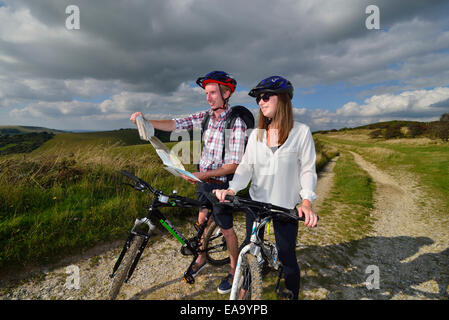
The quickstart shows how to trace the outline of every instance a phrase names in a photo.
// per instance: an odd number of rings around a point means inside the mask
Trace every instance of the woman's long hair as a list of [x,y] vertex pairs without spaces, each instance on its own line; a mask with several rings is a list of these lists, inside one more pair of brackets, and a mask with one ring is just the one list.
[[[272,127],[278,130],[278,141],[279,145],[283,144],[287,139],[290,132],[293,127],[293,113],[291,101],[290,97],[285,93],[276,95],[278,96],[278,102],[276,111],[274,116],[271,121]],[[262,141],[264,135],[268,130],[268,118],[264,116],[261,110],[259,110],[258,123],[258,127],[257,140]]]

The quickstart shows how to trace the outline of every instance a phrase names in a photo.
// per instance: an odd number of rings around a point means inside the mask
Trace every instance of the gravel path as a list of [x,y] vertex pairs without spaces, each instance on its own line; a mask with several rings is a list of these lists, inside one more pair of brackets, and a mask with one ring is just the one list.
[[[334,283],[325,289],[303,285],[304,297],[310,299],[438,299],[448,298],[449,272],[449,240],[448,231],[449,221],[441,216],[432,216],[432,209],[438,203],[432,203],[426,198],[427,210],[423,211],[420,205],[423,196],[412,176],[402,173],[393,176],[382,171],[356,153],[352,153],[357,164],[369,173],[376,185],[375,207],[373,211],[374,231],[367,237],[354,243],[329,246],[321,252],[337,251],[342,253],[332,261],[324,261],[325,268],[318,268],[318,275],[312,272],[313,266],[307,265],[308,247],[301,248],[299,262],[307,269],[305,277],[331,278]],[[71,257],[46,270],[34,270],[33,274],[20,281],[2,282],[0,286],[0,299],[105,299],[111,282],[108,276],[124,242],[120,241],[92,249],[82,256]],[[216,293],[216,287],[228,270],[228,266],[220,267],[207,266],[200,274],[193,285],[186,285],[181,277],[192,259],[180,254],[180,244],[173,238],[164,233],[145,252],[130,282],[122,287],[119,299],[228,299]],[[318,199],[314,206],[319,209],[320,203],[332,189],[334,159],[319,176],[317,189]],[[239,216],[238,231],[239,241],[243,236],[243,219]],[[79,273],[79,288],[75,287],[76,282],[71,279]],[[319,235],[319,231],[309,230]]]
[[[360,277],[345,282],[349,284],[343,292],[342,299],[358,299],[362,298],[377,299],[443,299],[448,297],[449,273],[449,221],[446,217],[432,213],[434,208],[439,204],[431,202],[429,197],[420,189],[417,181],[409,174],[398,172],[393,176],[379,169],[356,153],[351,152],[357,164],[372,177],[376,185],[375,208],[372,214],[375,219],[373,231],[363,242],[359,244],[352,260],[353,267],[366,271],[364,277],[366,281],[360,282]],[[378,281],[373,277],[378,270]],[[369,276],[373,276],[369,279],[367,288],[366,280]],[[425,207],[420,204],[425,201]]]

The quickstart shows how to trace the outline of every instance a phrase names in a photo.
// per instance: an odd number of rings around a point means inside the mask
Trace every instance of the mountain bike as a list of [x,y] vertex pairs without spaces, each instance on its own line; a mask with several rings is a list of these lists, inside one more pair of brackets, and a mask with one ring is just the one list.
[[[109,277],[113,279],[108,296],[109,299],[115,299],[117,296],[123,284],[128,282],[134,271],[140,259],[152,233],[156,228],[152,221],[156,220],[176,238],[182,244],[181,253],[184,255],[193,255],[192,261],[184,274],[184,279],[186,283],[191,284],[195,283],[194,272],[192,268],[199,254],[204,252],[207,260],[211,265],[219,266],[227,264],[230,260],[227,251],[226,241],[222,234],[220,229],[211,218],[201,224],[197,222],[193,225],[197,233],[191,238],[187,238],[173,226],[171,222],[161,213],[159,209],[165,207],[171,208],[175,207],[186,208],[192,208],[201,206],[199,201],[178,195],[175,190],[171,195],[165,195],[162,191],[152,188],[150,184],[139,178],[125,171],[121,171],[121,174],[132,180],[134,184],[124,183],[141,192],[148,192],[150,197],[154,196],[152,203],[148,208],[148,212],[145,218],[136,219],[133,226]],[[209,221],[210,221],[206,235],[201,239]],[[208,218],[212,215],[209,211]]]
[[[259,238],[259,231],[264,230],[267,223],[274,218],[295,222],[299,220],[304,221],[304,215],[300,218],[296,209],[289,209],[273,205],[269,203],[259,202],[236,196],[227,195],[225,199],[230,202],[219,202],[212,192],[209,196],[210,201],[215,205],[226,205],[231,206],[235,209],[241,209],[254,216],[254,221],[251,234],[250,243],[246,245],[240,250],[230,296],[230,300],[259,300],[263,299],[263,286],[262,275],[266,273],[270,269],[278,270],[278,276],[274,290],[279,297],[280,290],[280,280],[283,274],[283,266],[281,262],[278,258],[278,251],[275,244]],[[292,298],[292,296],[284,298]]]

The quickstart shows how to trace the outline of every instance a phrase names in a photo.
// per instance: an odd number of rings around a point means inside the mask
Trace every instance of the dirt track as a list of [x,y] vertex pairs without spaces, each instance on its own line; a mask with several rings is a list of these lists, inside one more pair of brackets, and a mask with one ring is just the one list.
[[[429,208],[424,215],[420,205],[422,196],[412,176],[402,173],[394,177],[380,170],[357,154],[352,153],[357,164],[372,177],[376,185],[375,208],[372,214],[374,222],[373,232],[363,239],[347,243],[317,246],[305,246],[299,249],[299,261],[302,269],[307,269],[303,276],[310,279],[303,287],[304,298],[311,299],[443,299],[448,297],[449,273],[449,252],[448,221],[439,220],[432,216],[432,207],[437,203],[429,203]],[[81,257],[73,257],[62,262],[56,267],[48,271],[40,272],[31,278],[19,282],[3,284],[0,290],[0,299],[104,299],[110,286],[109,274],[122,245],[122,241],[95,249]],[[215,267],[209,266],[202,271],[194,285],[186,285],[181,278],[190,261],[190,257],[182,256],[179,251],[179,243],[171,237],[165,236],[151,246],[151,250],[146,251],[130,283],[124,285],[119,298],[126,299],[224,299],[228,297],[217,295],[216,289],[221,277],[227,273],[227,267]],[[336,162],[331,162],[327,169],[320,176],[317,191],[319,198],[323,199],[330,192],[332,184],[332,168]],[[73,265],[79,268],[80,288],[69,289],[66,282],[71,273],[66,273],[68,265]],[[328,255],[327,261],[312,274],[308,270],[310,257],[331,253],[339,253],[333,256]],[[370,290],[366,285],[366,281],[376,267],[378,272],[378,284],[373,277]],[[321,199],[315,205],[319,212]],[[239,240],[244,235],[240,227]]]
[[[425,196],[418,187],[418,182],[410,175],[403,172],[394,177],[380,170],[357,154],[351,151],[357,164],[372,177],[376,185],[376,194],[375,209],[373,213],[375,219],[374,230],[367,248],[357,253],[354,257],[361,260],[353,263],[361,265],[374,265],[379,267],[379,289],[370,289],[367,297],[371,298],[394,299],[440,299],[448,296],[447,291],[449,283],[449,255],[448,220],[443,221],[436,215],[432,215],[432,208],[438,204],[432,202],[426,197],[427,206],[424,210],[420,203]],[[361,297],[348,295],[348,299]]]

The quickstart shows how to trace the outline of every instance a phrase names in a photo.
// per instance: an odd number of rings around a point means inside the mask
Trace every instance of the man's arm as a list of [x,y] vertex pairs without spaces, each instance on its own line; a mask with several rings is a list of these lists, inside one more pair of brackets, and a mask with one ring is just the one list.
[[[192,174],[202,181],[204,181],[217,176],[224,176],[229,174],[233,174],[236,170],[238,166],[238,164],[226,164],[221,167],[217,169],[208,171],[206,172],[193,172]],[[183,175],[183,178],[193,184],[194,184],[198,181],[196,181],[188,177]]]
[[[207,179],[214,177],[221,176],[229,175],[234,173],[238,166],[238,164],[234,164],[233,163],[229,164],[226,164],[219,168],[214,170],[212,170],[205,172],[195,172],[194,175],[198,177],[200,180]],[[202,179],[196,174],[203,176],[203,179]]]
[[144,119],[150,122],[153,126],[155,128],[159,130],[166,131],[170,132],[175,130],[176,128],[176,122],[173,120],[150,120]]
[[176,128],[176,122],[173,120],[149,120],[145,118],[141,112],[136,112],[131,115],[130,119],[135,125],[136,123],[136,117],[140,115],[141,116],[142,116],[145,121],[149,121],[153,126],[155,128],[159,130],[166,131],[170,132],[175,130]]

